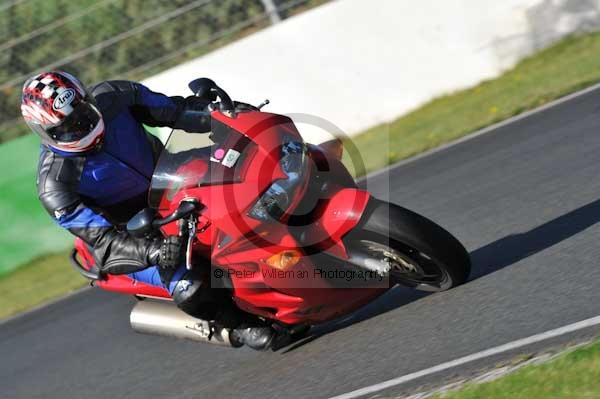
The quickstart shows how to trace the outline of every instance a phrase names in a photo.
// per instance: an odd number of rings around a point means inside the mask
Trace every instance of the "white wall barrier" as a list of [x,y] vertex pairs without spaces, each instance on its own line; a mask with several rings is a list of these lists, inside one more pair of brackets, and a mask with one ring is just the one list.
[[[525,56],[572,32],[596,29],[600,26],[600,0],[337,0],[252,35],[198,59],[168,70],[145,81],[152,89],[170,94],[187,94],[186,82],[200,76],[212,77],[236,99],[253,103],[269,98],[272,103],[265,110],[281,113],[307,113],[327,119],[350,134],[393,119],[437,96],[473,85],[483,80],[496,76]],[[318,142],[327,138],[318,128],[300,125],[301,131],[309,141]]]

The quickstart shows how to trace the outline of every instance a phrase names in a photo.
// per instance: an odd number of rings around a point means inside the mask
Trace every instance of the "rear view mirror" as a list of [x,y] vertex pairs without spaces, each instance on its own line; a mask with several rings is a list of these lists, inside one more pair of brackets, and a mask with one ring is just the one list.
[[151,208],[145,208],[139,212],[128,221],[127,226],[127,231],[133,236],[138,238],[142,238],[150,235],[153,231],[153,222],[156,217],[156,210]]
[[216,88],[215,82],[210,79],[206,78],[199,78],[189,82],[188,86],[195,95],[199,97],[203,97],[210,91],[214,88]]

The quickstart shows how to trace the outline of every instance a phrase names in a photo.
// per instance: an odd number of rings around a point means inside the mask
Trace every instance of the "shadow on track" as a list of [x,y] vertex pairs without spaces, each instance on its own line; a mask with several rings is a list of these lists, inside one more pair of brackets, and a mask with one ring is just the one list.
[[283,352],[284,353],[297,349],[327,334],[350,326],[357,323],[387,312],[429,295],[431,293],[418,291],[403,287],[397,287],[387,292],[375,300],[347,316],[324,324],[313,327],[310,331],[308,336],[302,338],[288,346]]
[[[558,217],[524,233],[509,235],[479,248],[470,253],[473,266],[470,281],[495,272],[551,247],[600,222],[600,200],[596,200],[568,213]],[[284,353],[298,348],[324,335],[362,321],[366,320],[427,296],[430,293],[417,291],[402,287],[396,287],[369,304],[343,319],[337,320],[315,327],[310,331],[310,335],[296,342],[287,348]]]
[[579,208],[545,223],[527,232],[507,236],[484,246],[470,253],[474,267],[471,274],[471,280],[487,275],[524,259],[555,245],[588,228],[600,221],[600,199]]

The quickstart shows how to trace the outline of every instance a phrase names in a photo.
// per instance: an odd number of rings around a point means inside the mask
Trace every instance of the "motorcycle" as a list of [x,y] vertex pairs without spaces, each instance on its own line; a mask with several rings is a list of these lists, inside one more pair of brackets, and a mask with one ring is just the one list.
[[[218,99],[208,107],[212,118],[211,131],[203,134],[172,130],[156,165],[149,194],[149,207],[139,212],[127,224],[128,232],[137,237],[180,235],[187,241],[185,260],[187,269],[201,268],[211,283],[211,289],[218,290],[239,310],[291,336],[297,336],[312,326],[349,314],[399,284],[424,291],[443,291],[465,282],[470,272],[470,258],[463,245],[446,230],[424,217],[400,206],[379,200],[358,187],[341,160],[342,142],[332,141],[320,146],[305,143],[291,119],[285,116],[261,111],[262,107],[233,101],[228,94],[211,80],[203,78],[190,82],[189,88],[200,97],[210,91]],[[171,336],[229,346],[239,346],[229,337],[229,328],[220,328],[213,321],[194,318],[174,306],[167,290],[136,281],[125,275],[101,275],[85,242],[77,239],[71,257],[72,263],[81,274],[101,289],[132,295],[139,299],[130,314],[131,327],[137,332]]]

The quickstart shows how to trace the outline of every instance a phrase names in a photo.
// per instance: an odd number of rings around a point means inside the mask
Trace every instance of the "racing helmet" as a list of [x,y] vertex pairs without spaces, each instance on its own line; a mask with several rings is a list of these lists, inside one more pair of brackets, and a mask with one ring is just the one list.
[[75,153],[88,151],[101,143],[104,133],[104,123],[101,114],[96,106],[94,98],[77,78],[65,72],[59,71],[41,73],[27,80],[23,86],[21,108],[22,116],[29,127],[40,136],[44,144],[62,151]]

